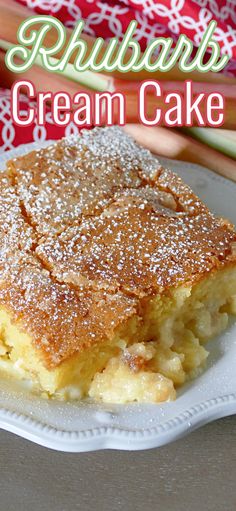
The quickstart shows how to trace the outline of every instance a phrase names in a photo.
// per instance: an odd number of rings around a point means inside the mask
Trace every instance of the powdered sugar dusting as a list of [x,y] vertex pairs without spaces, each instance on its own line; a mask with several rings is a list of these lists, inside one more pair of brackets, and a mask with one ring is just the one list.
[[236,258],[232,251],[236,236],[228,224],[214,218],[186,184],[171,172],[162,168],[151,154],[138,146],[118,128],[100,128],[90,131],[84,131],[81,137],[70,137],[39,151],[20,157],[9,163],[7,172],[1,175],[0,212],[1,216],[0,263],[1,286],[0,291],[0,303],[10,309],[14,318],[20,320],[51,366],[57,365],[62,360],[85,347],[112,337],[116,328],[135,313],[142,298],[187,281],[194,281],[206,273]]

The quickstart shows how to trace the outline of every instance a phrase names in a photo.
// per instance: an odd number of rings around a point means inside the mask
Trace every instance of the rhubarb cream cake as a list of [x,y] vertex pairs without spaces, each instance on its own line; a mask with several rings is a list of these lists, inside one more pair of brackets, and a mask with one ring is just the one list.
[[203,370],[208,354],[204,343],[226,328],[230,314],[236,314],[236,234],[230,222],[214,216],[179,177],[161,166],[149,152],[140,147],[119,128],[112,127],[83,131],[81,136],[66,138],[48,147],[11,160],[0,176],[0,374],[30,381],[33,388],[45,395],[63,399],[78,399],[89,397],[99,401],[120,403],[133,402],[161,402],[174,399],[179,386]]

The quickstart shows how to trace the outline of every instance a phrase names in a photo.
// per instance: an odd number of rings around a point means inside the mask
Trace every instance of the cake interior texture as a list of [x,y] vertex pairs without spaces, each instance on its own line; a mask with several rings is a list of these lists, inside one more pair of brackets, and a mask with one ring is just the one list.
[[177,388],[187,380],[196,376],[204,369],[208,354],[204,343],[226,329],[230,314],[236,314],[236,235],[233,227],[227,220],[216,218],[179,177],[161,166],[151,154],[137,145],[118,128],[99,128],[82,132],[81,136],[63,139],[49,147],[12,160],[0,176],[0,374],[29,381],[34,391],[61,399],[78,399],[89,397],[98,401],[119,403],[136,402],[162,402],[175,399]]

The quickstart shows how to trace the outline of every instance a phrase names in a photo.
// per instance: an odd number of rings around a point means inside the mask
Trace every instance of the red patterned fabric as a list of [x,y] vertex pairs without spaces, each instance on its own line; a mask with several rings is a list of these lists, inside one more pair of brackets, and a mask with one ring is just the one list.
[[[136,37],[143,50],[151,39],[160,36],[171,36],[176,40],[181,33],[187,34],[197,48],[208,25],[211,20],[216,20],[218,26],[215,34],[223,53],[227,53],[231,59],[226,71],[232,76],[236,76],[236,0],[230,0],[110,0],[106,2],[97,0],[17,0],[18,2],[39,13],[54,15],[68,27],[72,28],[78,19],[85,19],[85,32],[92,36],[101,36],[107,39],[113,36],[121,38],[131,20],[136,19],[138,23]],[[75,126],[68,126],[65,130],[52,125],[50,117],[44,129],[36,126],[28,128],[18,128],[12,124],[9,111],[10,106],[9,93],[2,90],[0,94],[0,133],[2,132],[0,139],[1,149],[7,150],[20,143],[35,140],[39,141],[48,138],[59,138],[64,132],[68,134],[77,130]],[[23,107],[27,109],[27,103],[25,99]]]
[[[39,126],[35,124],[31,125],[32,126],[21,127],[12,122],[11,111],[10,90],[5,90],[0,88],[0,152],[9,150],[16,146],[34,141],[38,142],[46,140],[56,140],[64,136],[78,133],[78,128],[73,124],[69,124],[66,128],[57,126],[53,123],[51,116],[51,112],[47,112],[47,121],[45,126]],[[34,102],[30,102],[26,96],[22,95],[20,103],[20,114],[24,115],[27,111],[29,107]]]
[[41,13],[54,15],[69,27],[73,27],[78,19],[85,19],[85,31],[92,36],[100,36],[107,38],[114,36],[121,38],[131,20],[136,19],[138,23],[136,37],[144,49],[149,40],[162,35],[176,38],[182,33],[186,34],[197,47],[211,20],[216,20],[218,26],[215,34],[223,53],[229,54],[232,60],[228,69],[236,75],[236,0],[230,0],[110,0],[106,2],[97,0],[17,0],[21,3],[36,11]]

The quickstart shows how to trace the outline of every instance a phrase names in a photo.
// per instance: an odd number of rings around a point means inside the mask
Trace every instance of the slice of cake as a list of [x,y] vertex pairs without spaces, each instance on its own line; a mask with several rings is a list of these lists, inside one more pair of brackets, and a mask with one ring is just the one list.
[[201,371],[207,358],[204,342],[226,328],[229,314],[236,312],[236,234],[230,222],[215,218],[180,178],[162,167],[150,153],[138,146],[117,127],[83,131],[81,136],[64,139],[49,147],[12,160],[0,177],[0,372],[31,381],[34,388],[50,396],[67,399],[89,397],[107,402],[158,402],[174,399],[177,387]]

